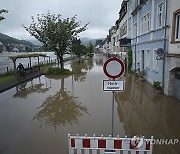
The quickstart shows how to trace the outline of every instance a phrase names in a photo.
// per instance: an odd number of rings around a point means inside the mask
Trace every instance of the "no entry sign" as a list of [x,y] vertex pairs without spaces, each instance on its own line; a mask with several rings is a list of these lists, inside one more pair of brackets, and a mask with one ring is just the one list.
[[118,78],[122,76],[125,70],[124,64],[120,59],[115,57],[110,57],[112,58],[107,59],[105,63],[104,62],[103,70],[106,76],[110,78],[114,79]]

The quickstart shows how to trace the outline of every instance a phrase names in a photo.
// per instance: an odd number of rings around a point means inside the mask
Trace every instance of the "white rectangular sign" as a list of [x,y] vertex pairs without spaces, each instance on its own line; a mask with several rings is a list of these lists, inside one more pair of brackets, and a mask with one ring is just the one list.
[[103,80],[103,90],[106,91],[124,91],[124,81],[120,80]]

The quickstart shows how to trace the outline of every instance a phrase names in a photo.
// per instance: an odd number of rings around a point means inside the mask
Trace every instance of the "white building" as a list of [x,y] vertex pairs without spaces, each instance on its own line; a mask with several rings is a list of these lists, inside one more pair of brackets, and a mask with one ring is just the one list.
[[124,59],[126,57],[127,53],[127,52],[130,48],[130,41],[129,43],[130,38],[128,41],[128,30],[127,32],[128,26],[128,15],[127,11],[128,12],[127,8],[128,0],[124,0],[121,5],[121,8],[119,12],[119,31],[120,35],[119,38],[119,54],[122,59]]

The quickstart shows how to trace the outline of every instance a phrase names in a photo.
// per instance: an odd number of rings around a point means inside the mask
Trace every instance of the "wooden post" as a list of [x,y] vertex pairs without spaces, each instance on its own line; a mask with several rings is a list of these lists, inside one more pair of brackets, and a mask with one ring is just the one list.
[[13,60],[14,68],[15,71],[16,69],[16,60]]
[[30,68],[31,66],[31,57],[29,57],[29,58]]
[[38,66],[39,64],[39,55],[38,57]]

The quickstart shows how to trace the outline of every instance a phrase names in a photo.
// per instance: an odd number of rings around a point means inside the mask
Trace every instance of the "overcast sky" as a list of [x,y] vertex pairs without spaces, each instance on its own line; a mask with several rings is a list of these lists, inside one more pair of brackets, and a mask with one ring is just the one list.
[[77,14],[77,21],[81,21],[81,26],[89,22],[88,29],[80,34],[80,37],[101,38],[105,38],[108,33],[108,29],[115,24],[115,22],[118,18],[118,14],[122,0],[0,0],[0,9],[4,8],[5,9],[9,10],[9,14],[2,14],[6,19],[0,23],[0,32],[11,36],[20,39],[32,39],[27,31],[25,31],[22,25],[29,26],[31,22],[31,16],[36,17],[37,14],[47,13],[49,9],[50,13],[61,14],[63,18],[71,17]]

